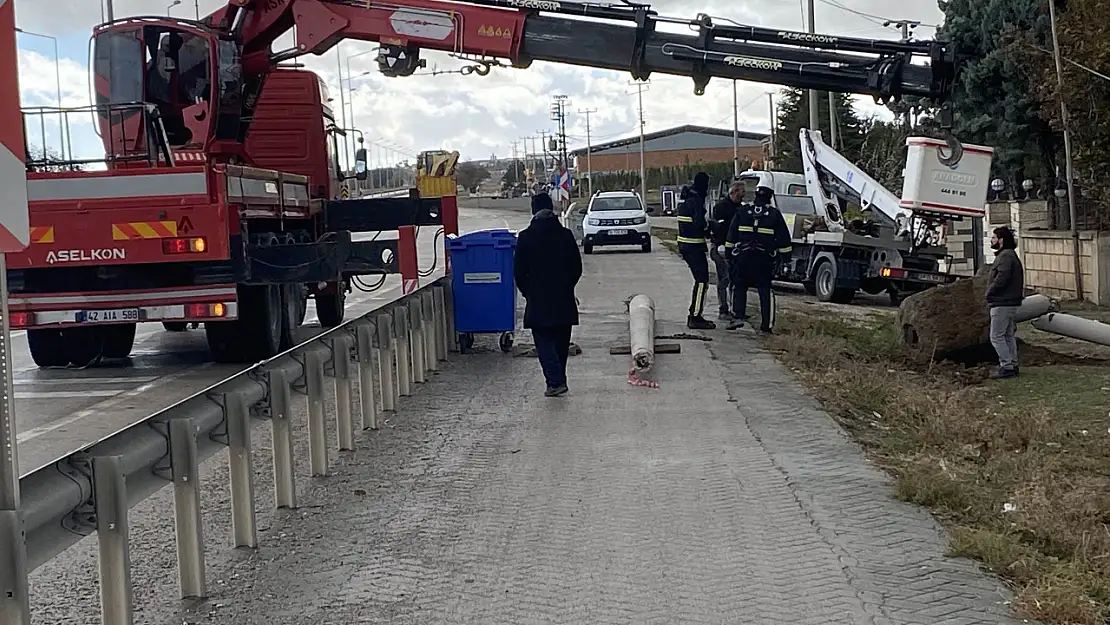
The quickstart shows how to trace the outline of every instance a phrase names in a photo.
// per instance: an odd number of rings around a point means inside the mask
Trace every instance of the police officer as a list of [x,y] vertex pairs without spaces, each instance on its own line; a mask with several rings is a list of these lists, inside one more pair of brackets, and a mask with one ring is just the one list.
[[706,244],[708,231],[706,216],[706,208],[709,186],[709,176],[704,172],[700,172],[695,175],[692,185],[687,189],[684,199],[678,208],[678,235],[677,240],[681,256],[690,269],[694,279],[694,284],[687,325],[691,329],[709,330],[716,328],[716,324],[703,318],[703,313],[709,278],[709,269]]
[[711,226],[712,236],[710,256],[715,265],[717,277],[717,287],[719,310],[719,319],[726,321],[732,321],[734,317],[730,310],[731,299],[730,292],[731,281],[730,276],[732,270],[725,247],[730,224],[737,210],[742,204],[745,193],[743,183],[735,179],[730,186],[727,195],[723,197],[714,205],[711,215]]
[[730,226],[725,245],[733,258],[733,311],[737,318],[728,328],[735,329],[743,327],[746,317],[747,290],[752,286],[756,287],[760,298],[761,321],[760,330],[765,333],[773,333],[775,317],[775,305],[772,282],[778,263],[785,263],[792,251],[790,232],[782,215],[771,203],[774,194],[772,189],[761,185],[755,189],[754,205],[744,205],[738,209]]

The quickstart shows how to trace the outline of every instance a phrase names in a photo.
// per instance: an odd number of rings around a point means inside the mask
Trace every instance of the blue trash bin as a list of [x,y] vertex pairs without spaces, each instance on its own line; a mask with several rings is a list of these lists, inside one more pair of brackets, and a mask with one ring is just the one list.
[[516,290],[513,272],[514,254],[517,241],[516,234],[504,228],[478,231],[448,239],[446,244],[451,260],[455,329],[458,336],[460,351],[466,353],[473,345],[475,334],[500,333],[499,348],[507,353],[512,350],[516,325]]

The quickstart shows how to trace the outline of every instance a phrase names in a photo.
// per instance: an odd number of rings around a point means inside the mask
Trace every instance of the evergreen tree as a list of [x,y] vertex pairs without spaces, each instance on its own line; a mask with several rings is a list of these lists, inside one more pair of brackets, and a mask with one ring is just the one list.
[[[800,89],[788,88],[783,90],[778,102],[775,145],[776,169],[794,172],[802,172],[802,166],[799,142],[799,132],[801,128],[809,126],[809,107],[808,92]],[[847,94],[836,94],[837,124],[838,144],[835,148],[846,157],[853,160],[857,159],[864,141],[863,122],[853,108],[851,96]],[[830,142],[829,123],[829,110],[827,93],[820,93],[818,100],[818,110],[819,128],[825,141]]]
[[953,42],[962,56],[961,74],[953,93],[954,133],[961,141],[992,146],[996,150],[994,159],[996,174],[1017,185],[1025,178],[1041,179],[1042,187],[1051,189],[1057,157],[1062,147],[1062,137],[1040,114],[1035,88],[1044,79],[1027,60],[1024,51],[1030,43],[1045,47],[1051,47],[1050,25],[1044,0],[942,0],[938,3],[945,14],[945,22],[937,33],[937,38]]

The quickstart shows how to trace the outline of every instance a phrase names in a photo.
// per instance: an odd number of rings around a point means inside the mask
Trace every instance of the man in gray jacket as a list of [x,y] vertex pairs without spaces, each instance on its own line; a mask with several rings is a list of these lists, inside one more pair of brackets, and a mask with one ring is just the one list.
[[1016,238],[1014,232],[1006,226],[994,229],[991,240],[991,247],[996,253],[994,262],[990,270],[986,298],[990,311],[990,339],[999,359],[999,369],[994,377],[1001,379],[1016,377],[1019,373],[1016,340],[1016,317],[1024,297],[1024,271],[1021,261],[1016,252]]

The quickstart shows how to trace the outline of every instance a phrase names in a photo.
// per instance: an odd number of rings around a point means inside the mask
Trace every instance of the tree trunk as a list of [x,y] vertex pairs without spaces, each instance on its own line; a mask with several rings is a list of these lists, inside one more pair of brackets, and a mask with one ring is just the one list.
[[940,286],[909,296],[901,303],[897,317],[907,354],[917,362],[949,359],[964,362],[977,362],[993,353],[989,346],[989,311],[984,298],[990,270],[989,264],[971,279],[963,279],[951,284]]

